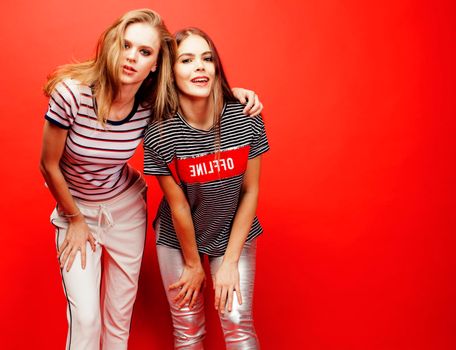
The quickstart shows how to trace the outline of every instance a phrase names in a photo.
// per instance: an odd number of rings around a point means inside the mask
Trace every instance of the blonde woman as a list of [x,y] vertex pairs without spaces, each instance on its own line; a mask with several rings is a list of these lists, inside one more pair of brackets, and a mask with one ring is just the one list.
[[[177,107],[177,99],[172,82],[172,59],[175,53],[175,42],[159,15],[151,9],[129,11],[111,25],[101,36],[94,59],[82,63],[65,65],[59,68],[46,84],[45,91],[50,98],[44,126],[41,161],[41,171],[57,205],[50,219],[56,229],[56,242],[64,290],[68,303],[67,315],[68,321],[67,349],[127,349],[132,310],[137,290],[140,267],[144,247],[147,217],[145,182],[138,171],[127,165],[142,139],[145,128],[152,119],[173,113]],[[252,92],[240,90],[240,97],[254,99]],[[257,102],[254,111],[262,106]]]

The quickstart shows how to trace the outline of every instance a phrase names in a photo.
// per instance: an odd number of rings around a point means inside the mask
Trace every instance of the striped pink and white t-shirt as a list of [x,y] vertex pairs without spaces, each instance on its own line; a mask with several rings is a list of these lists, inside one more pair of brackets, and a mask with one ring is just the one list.
[[49,122],[68,131],[64,152],[60,161],[60,168],[68,184],[69,189],[73,197],[89,201],[100,201],[112,198],[121,193],[128,185],[132,175],[127,164],[128,160],[132,157],[137,147],[142,140],[145,128],[149,123],[151,116],[151,109],[142,107],[136,100],[130,114],[120,121],[108,121],[104,126],[99,123],[94,107],[94,99],[90,87],[75,80],[67,79],[57,85],[50,98],[48,110],[45,117]]

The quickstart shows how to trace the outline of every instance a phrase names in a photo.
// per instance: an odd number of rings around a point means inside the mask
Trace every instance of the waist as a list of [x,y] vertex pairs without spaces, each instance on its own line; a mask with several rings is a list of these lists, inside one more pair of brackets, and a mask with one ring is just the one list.
[[74,196],[76,201],[88,207],[95,207],[101,205],[99,204],[109,205],[122,200],[130,195],[135,192],[139,192],[146,188],[146,183],[140,172],[132,167],[128,166],[128,179],[122,187],[119,192],[115,193],[109,197],[109,195],[99,199],[97,198],[91,199]]

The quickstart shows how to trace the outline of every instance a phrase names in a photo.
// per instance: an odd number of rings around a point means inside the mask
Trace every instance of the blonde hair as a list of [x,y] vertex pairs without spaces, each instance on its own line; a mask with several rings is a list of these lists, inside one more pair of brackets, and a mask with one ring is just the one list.
[[160,39],[160,50],[157,61],[157,68],[155,72],[151,72],[141,85],[136,95],[139,101],[143,106],[152,110],[153,119],[159,119],[166,118],[174,114],[178,106],[178,101],[173,82],[172,64],[177,51],[174,39],[166,27],[159,14],[149,9],[137,9],[126,13],[105,30],[98,41],[95,58],[84,62],[68,64],[58,67],[54,73],[49,77],[44,89],[45,95],[50,96],[57,84],[67,78],[75,79],[91,87],[96,101],[96,110],[98,119],[103,125],[106,121],[112,104],[120,89],[120,79],[119,75],[121,63],[121,55],[125,30],[131,23],[145,23],[150,25],[158,31]]

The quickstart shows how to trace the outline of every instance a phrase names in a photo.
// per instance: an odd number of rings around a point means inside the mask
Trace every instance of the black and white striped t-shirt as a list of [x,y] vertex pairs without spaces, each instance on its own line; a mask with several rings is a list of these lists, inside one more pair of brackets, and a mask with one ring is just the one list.
[[151,117],[151,110],[140,107],[137,100],[130,114],[121,121],[108,121],[104,127],[98,122],[94,107],[94,99],[90,87],[71,79],[66,79],[57,85],[50,98],[48,110],[45,117],[48,121],[68,131],[65,148],[60,161],[60,167],[72,195],[77,198],[89,201],[98,201],[112,198],[120,193],[128,186],[132,174],[128,167],[127,162],[133,155],[143,136]]
[[[197,129],[189,125],[179,113],[173,118],[160,123],[153,123],[147,128],[144,141],[144,173],[150,175],[171,175],[181,186],[190,205],[199,252],[214,256],[222,256],[226,250],[233,221],[239,202],[242,183],[248,160],[254,158],[267,151],[269,148],[262,117],[246,117],[242,112],[244,106],[238,103],[227,103],[223,110],[221,122],[220,154],[216,153],[215,130],[206,131]],[[180,249],[180,245],[173,226],[170,208],[165,198],[162,199],[156,218],[161,222],[157,244]],[[256,216],[248,233],[247,241],[256,237],[263,231]]]

